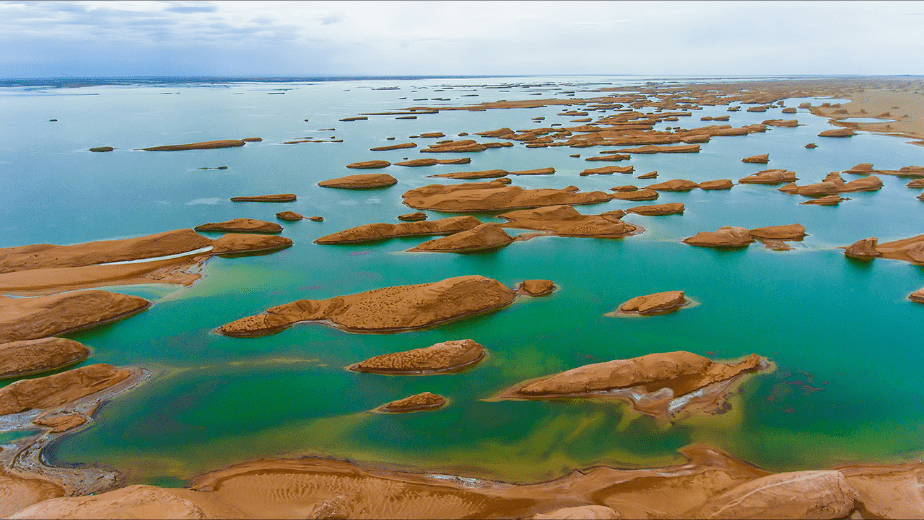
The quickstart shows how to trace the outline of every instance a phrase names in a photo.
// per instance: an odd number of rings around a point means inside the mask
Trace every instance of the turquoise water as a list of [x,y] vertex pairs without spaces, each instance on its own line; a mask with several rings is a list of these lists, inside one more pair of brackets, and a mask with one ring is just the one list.
[[[775,470],[827,467],[840,462],[908,460],[924,454],[924,424],[917,405],[924,397],[918,331],[924,307],[907,302],[906,295],[924,285],[924,269],[899,261],[851,262],[836,248],[873,235],[884,241],[921,234],[924,208],[902,179],[884,176],[882,191],[854,194],[838,207],[801,206],[803,200],[767,186],[737,185],[730,191],[663,193],[657,202],[685,202],[684,216],[625,218],[646,228],[645,234],[616,241],[542,237],[482,255],[405,254],[423,238],[348,246],[314,245],[317,237],[368,222],[396,222],[404,191],[434,182],[424,176],[454,171],[556,167],[556,175],[515,178],[517,186],[598,189],[631,183],[641,186],[670,179],[738,179],[764,168],[794,169],[802,185],[865,161],[885,170],[924,163],[924,149],[895,138],[862,133],[847,140],[816,137],[831,125],[801,109],[798,114],[727,112],[725,106],[709,107],[663,126],[699,127],[701,116],[729,114],[735,127],[775,118],[798,119],[802,126],[741,137],[716,137],[697,154],[632,156],[637,174],[659,170],[656,181],[639,181],[628,175],[579,177],[596,148],[502,148],[469,155],[472,164],[384,169],[400,181],[387,189],[360,192],[319,188],[317,181],[354,173],[344,165],[361,160],[419,158],[419,149],[370,152],[371,147],[415,140],[421,148],[434,140],[407,138],[424,132],[471,133],[505,127],[520,129],[570,122],[564,107],[443,113],[404,120],[372,115],[368,121],[340,122],[343,117],[415,106],[554,97],[593,97],[578,82],[629,84],[626,78],[541,78],[574,86],[481,88],[524,79],[358,81],[278,84],[184,85],[0,91],[6,121],[0,127],[0,172],[8,188],[0,192],[0,247],[37,243],[71,243],[142,235],[240,217],[270,220],[282,209],[324,217],[324,222],[282,223],[294,246],[273,255],[209,260],[202,280],[188,288],[159,285],[110,288],[156,302],[148,311],[114,324],[68,336],[94,348],[87,362],[146,366],[158,374],[151,381],[101,408],[94,425],[51,446],[46,455],[53,463],[98,465],[122,470],[130,481],[180,486],[196,474],[239,461],[279,455],[326,455],[369,463],[523,481],[550,477],[593,464],[639,466],[677,462],[677,447],[703,441],[753,463]],[[680,349],[727,360],[755,352],[771,359],[778,369],[747,380],[729,412],[663,424],[613,403],[486,401],[495,393],[522,380],[592,363]],[[551,297],[520,300],[505,310],[428,330],[385,335],[356,335],[315,324],[298,325],[276,335],[245,339],[218,336],[212,331],[222,324],[298,298],[320,298],[474,273],[512,285],[531,277],[553,279],[560,288]],[[366,357],[470,337],[490,351],[483,363],[459,374],[420,377],[356,374],[343,368]],[[788,252],[772,252],[756,244],[743,251],[724,252],[686,246],[679,239],[724,225],[757,226],[802,223],[810,235]],[[681,289],[701,305],[655,319],[622,319],[603,316],[634,295]],[[439,412],[393,415],[368,413],[382,403],[424,391],[445,395],[451,403]],[[133,151],[141,147],[253,136],[265,139],[241,148],[165,153]],[[285,204],[235,204],[230,196],[296,192],[299,201]],[[577,210],[598,213],[641,204],[614,201]],[[344,143],[280,144],[300,137],[334,137]],[[742,164],[741,157],[770,153],[768,166]],[[115,146],[112,153],[90,153],[88,147]]]

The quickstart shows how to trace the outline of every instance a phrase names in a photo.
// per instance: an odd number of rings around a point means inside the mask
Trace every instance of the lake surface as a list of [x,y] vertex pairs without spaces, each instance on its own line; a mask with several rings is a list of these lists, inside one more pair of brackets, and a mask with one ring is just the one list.
[[[400,202],[406,190],[434,183],[425,176],[460,170],[557,168],[553,176],[513,177],[514,184],[528,188],[577,186],[584,191],[682,178],[697,181],[742,177],[766,168],[790,168],[804,185],[865,161],[882,170],[924,164],[924,148],[907,144],[905,139],[861,133],[849,139],[818,138],[831,125],[801,109],[798,114],[729,112],[725,106],[707,107],[673,126],[705,126],[698,117],[728,115],[735,127],[771,119],[798,119],[801,126],[738,137],[714,137],[699,153],[632,156],[636,175],[657,169],[657,181],[640,181],[629,175],[578,176],[599,149],[505,147],[472,154],[441,154],[438,158],[469,156],[472,164],[384,168],[400,182],[386,190],[356,191],[319,188],[318,181],[356,173],[344,165],[362,160],[415,158],[432,140],[407,138],[424,132],[469,133],[570,124],[562,106],[528,109],[444,112],[406,120],[371,115],[367,121],[339,122],[358,113],[505,100],[602,96],[583,90],[647,82],[639,78],[518,78],[100,86],[71,89],[0,88],[4,119],[0,127],[0,247],[39,243],[66,244],[137,236],[242,217],[270,220],[284,209],[325,220],[282,223],[294,247],[266,256],[208,260],[201,280],[187,288],[162,285],[108,287],[154,301],[150,310],[120,322],[68,336],[94,349],[86,364],[144,365],[157,373],[151,381],[103,406],[91,427],[54,443],[46,452],[48,463],[108,466],[124,473],[128,482],[181,486],[196,474],[241,461],[275,456],[320,455],[403,468],[523,481],[549,478],[596,464],[636,467],[679,462],[678,447],[702,441],[769,470],[821,469],[846,461],[903,461],[924,455],[924,385],[920,331],[924,307],[909,302],[906,295],[924,285],[923,268],[897,261],[852,262],[837,248],[873,235],[883,242],[924,233],[923,205],[903,179],[884,175],[880,192],[851,194],[839,207],[807,206],[770,186],[736,185],[732,190],[661,194],[656,203],[684,202],[683,216],[624,218],[645,228],[646,233],[620,240],[539,237],[486,255],[404,253],[425,238],[346,246],[321,246],[312,242],[322,235],[414,211]],[[612,402],[487,402],[488,397],[522,380],[592,363],[682,349],[723,361],[757,353],[772,360],[777,370],[746,379],[728,412],[664,424]],[[525,279],[550,278],[560,288],[550,297],[520,300],[502,311],[421,331],[382,335],[352,334],[318,324],[300,324],[273,336],[243,339],[216,335],[215,327],[303,297],[315,299],[474,274],[492,277],[511,287]],[[484,362],[462,373],[430,376],[384,376],[349,372],[343,367],[369,357],[469,337],[490,351]],[[802,223],[810,235],[783,253],[756,244],[733,253],[686,246],[680,239],[725,225],[749,227]],[[604,317],[632,296],[679,289],[701,305],[645,320]],[[451,404],[438,412],[390,415],[368,412],[381,404],[427,390],[445,396]],[[141,147],[262,136],[241,148],[159,153],[134,150]],[[231,203],[232,196],[295,192],[299,201],[285,204]],[[613,201],[577,210],[595,214],[645,203]],[[371,152],[370,147],[415,141],[418,149]],[[770,153],[767,166],[740,163],[741,157]],[[281,144],[303,137],[344,140],[340,143]],[[112,153],[90,153],[95,146],[114,146]]]

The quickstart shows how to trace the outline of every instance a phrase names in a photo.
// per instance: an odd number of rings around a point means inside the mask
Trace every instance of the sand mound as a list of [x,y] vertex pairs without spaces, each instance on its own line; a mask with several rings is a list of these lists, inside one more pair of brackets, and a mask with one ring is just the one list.
[[[707,358],[688,352],[678,351],[666,353],[651,354],[635,358],[587,365],[512,387],[501,394],[501,398],[540,399],[568,397],[613,397],[629,401],[639,411],[655,415],[673,414],[692,405],[703,410],[711,410],[722,397],[728,385],[713,385],[735,379],[741,375],[761,369],[764,362],[757,354],[751,354],[740,362],[732,364],[715,363]],[[677,399],[693,392],[698,393],[686,399]]]
[[824,131],[818,134],[818,136],[823,137],[835,137],[839,138],[848,137],[856,135],[856,134],[852,129],[848,128],[838,128]]
[[699,187],[699,184],[688,180],[680,179],[673,179],[671,180],[654,184],[647,187],[647,189],[658,191],[675,192],[685,192],[690,191],[695,188]]
[[779,191],[791,194],[797,194],[812,197],[827,196],[841,193],[875,191],[879,190],[883,186],[881,179],[873,175],[848,182],[845,182],[838,172],[830,172],[821,183],[799,186],[793,183],[780,187]]
[[393,185],[397,183],[396,179],[390,175],[386,174],[358,174],[318,182],[318,186],[331,188],[352,189],[367,189],[385,187]]
[[205,510],[193,500],[198,497],[184,498],[191,493],[187,490],[167,489],[145,485],[133,485],[96,496],[56,498],[39,503],[24,509],[10,518],[21,519],[40,519],[44,518],[73,519],[93,518],[98,519],[182,519],[225,518],[240,517],[232,513]]
[[591,215],[582,214],[572,207],[567,205],[557,205],[540,208],[503,213],[497,216],[508,221],[503,227],[537,230],[549,232],[559,236],[609,238],[619,238],[643,232],[640,227],[623,221],[611,214]]
[[857,492],[850,487],[843,474],[837,471],[804,471],[771,475],[742,484],[714,498],[696,516],[700,518],[718,518],[739,519],[762,518],[846,518],[855,508],[855,501],[859,498]]
[[512,175],[524,176],[533,175],[550,175],[555,173],[555,167],[548,167],[546,168],[533,169],[527,170],[521,170],[508,172]]
[[404,214],[397,216],[398,220],[409,222],[413,222],[425,220],[429,217],[425,213],[421,212],[413,212],[415,213]]
[[669,291],[635,297],[625,302],[618,307],[618,313],[623,314],[636,314],[644,316],[648,316],[671,313],[679,309],[688,303],[684,291]]
[[537,514],[527,518],[530,520],[548,520],[559,519],[568,520],[572,519],[577,520],[583,519],[592,520],[605,520],[622,518],[618,513],[609,507],[598,505],[588,505],[584,506],[567,507],[544,513]]
[[781,169],[772,169],[760,171],[738,180],[739,184],[758,184],[773,185],[794,182],[798,180],[794,172]]
[[61,368],[81,361],[89,356],[90,350],[79,342],[62,338],[50,337],[45,339],[18,341],[0,344],[0,379],[22,376]]
[[428,410],[435,410],[443,407],[446,403],[446,399],[439,395],[428,392],[424,392],[412,396],[391,402],[378,408],[378,411],[390,413],[405,413]]
[[282,227],[278,224],[256,219],[244,218],[237,218],[228,221],[215,223],[209,223],[203,224],[194,228],[196,232],[203,231],[237,232],[250,233],[281,233]]
[[612,195],[614,199],[632,201],[647,201],[659,198],[659,194],[657,191],[645,188],[632,191],[618,191]]
[[789,224],[791,225],[771,226],[752,229],[749,231],[751,236],[759,239],[782,240],[800,240],[806,236],[805,229],[801,224]]
[[658,216],[676,214],[683,214],[685,207],[683,203],[666,203],[668,204],[649,205],[632,207],[627,209],[626,212],[649,216]]
[[683,240],[683,242],[693,246],[723,248],[737,248],[746,247],[755,240],[747,229],[739,227],[724,226],[713,232],[700,232],[693,236]]
[[[366,224],[321,237],[314,241],[319,244],[336,244],[368,242],[408,236],[449,235],[472,229],[483,223],[473,216],[460,216],[428,221],[414,221],[396,224],[384,223]],[[420,213],[425,219],[426,214]]]
[[[64,495],[64,489],[60,486],[47,480],[34,478],[26,478],[0,470],[0,517],[6,518],[28,506]],[[39,513],[36,517],[45,518],[59,518],[57,514],[47,513]]]
[[747,157],[740,161],[746,163],[763,164],[767,164],[769,161],[769,154],[763,154]]
[[411,142],[406,143],[397,144],[371,148],[370,151],[387,151],[392,150],[412,148],[416,148],[418,144]]
[[608,166],[599,168],[586,169],[579,173],[580,176],[598,175],[606,175],[615,173],[626,174],[630,174],[634,172],[634,166]]
[[850,199],[844,198],[837,195],[829,195],[799,203],[802,205],[810,205],[833,206],[838,205],[839,203]]
[[44,377],[17,381],[0,389],[0,416],[35,409],[54,408],[106,389],[129,377],[131,372],[125,369],[117,369],[107,364],[95,364]]
[[611,200],[612,196],[600,191],[578,193],[578,188],[572,187],[561,189],[526,189],[516,186],[509,186],[497,180],[489,182],[454,185],[446,185],[434,184],[410,190],[403,195],[404,203],[412,208],[451,212],[483,212],[557,205],[581,205],[602,203]]
[[485,355],[483,346],[470,339],[441,342],[428,347],[377,356],[347,367],[351,370],[359,372],[387,374],[426,374],[450,372],[478,363]]
[[300,300],[268,309],[265,313],[240,319],[221,327],[218,331],[228,336],[247,337],[276,333],[296,323],[307,321],[325,321],[334,326],[353,332],[383,333],[424,328],[469,316],[500,309],[513,302],[516,293],[495,280],[479,276],[462,276],[431,283],[383,288],[356,294],[323,300]]
[[227,234],[211,242],[213,247],[211,253],[217,255],[242,255],[269,252],[287,248],[293,244],[292,240],[279,236],[274,236],[247,234]]
[[281,220],[288,221],[298,221],[304,219],[304,216],[296,212],[290,211],[284,211],[276,213],[276,217]]
[[518,285],[517,292],[523,294],[534,297],[544,296],[552,293],[555,288],[553,281],[536,279],[537,280],[527,280],[522,282]]
[[427,241],[407,251],[414,252],[458,252],[456,253],[494,250],[505,247],[513,242],[514,238],[505,232],[497,223],[483,223],[471,229],[459,232],[446,237]]
[[721,180],[706,181],[699,183],[699,188],[703,190],[727,190],[733,188],[733,182],[729,179],[719,179]]
[[388,161],[380,160],[371,160],[369,161],[365,161],[347,164],[346,167],[353,169],[375,169],[384,168],[389,166],[392,164]]
[[88,421],[84,416],[75,414],[64,414],[50,417],[43,417],[34,421],[34,424],[50,428],[51,433],[61,433],[81,426]]
[[497,169],[492,170],[488,170],[464,172],[457,172],[427,176],[432,177],[456,179],[471,179],[498,178],[503,177],[509,174],[508,170]]
[[0,296],[0,343],[43,338],[91,327],[125,318],[147,309],[151,303],[142,298],[97,290],[87,290],[30,298],[12,298]]
[[870,259],[878,257],[905,261],[919,265],[924,265],[924,234],[909,238],[880,244],[876,237],[859,240],[845,249],[845,256],[861,259]]
[[86,266],[114,262],[126,261],[180,254],[211,245],[211,240],[188,229],[182,229],[135,238],[118,240],[97,241],[65,246],[46,244],[38,244],[0,249],[0,273],[43,268]]
[[176,151],[193,150],[214,149],[236,147],[241,147],[245,145],[246,141],[242,139],[240,140],[219,140],[177,145],[167,145],[140,149],[146,151]]

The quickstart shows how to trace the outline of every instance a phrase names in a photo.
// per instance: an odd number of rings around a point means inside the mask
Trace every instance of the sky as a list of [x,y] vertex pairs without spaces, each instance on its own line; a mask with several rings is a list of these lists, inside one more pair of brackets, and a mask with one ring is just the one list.
[[557,2],[550,1],[478,2],[428,1],[394,2],[103,1],[0,1],[0,78],[183,76],[570,75],[800,75],[845,74],[878,75],[924,74],[924,2],[793,2],[677,2],[631,1]]

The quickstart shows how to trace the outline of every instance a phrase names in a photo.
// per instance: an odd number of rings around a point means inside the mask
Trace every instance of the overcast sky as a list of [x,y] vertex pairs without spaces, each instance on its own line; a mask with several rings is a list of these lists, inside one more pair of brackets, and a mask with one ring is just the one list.
[[0,77],[121,76],[207,75],[214,76],[625,74],[664,75],[907,74],[924,74],[924,3],[918,2],[473,2],[157,2],[143,1],[79,2],[0,2]]

